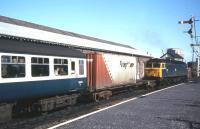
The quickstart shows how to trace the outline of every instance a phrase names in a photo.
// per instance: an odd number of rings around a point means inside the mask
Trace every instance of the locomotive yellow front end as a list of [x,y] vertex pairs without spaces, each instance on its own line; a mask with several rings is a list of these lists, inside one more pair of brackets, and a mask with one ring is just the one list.
[[160,68],[145,68],[145,77],[162,77],[162,71],[160,71]]
[[162,78],[163,76],[163,69],[165,69],[165,63],[162,63],[158,61],[149,61],[149,63],[148,61],[144,71],[145,77],[146,78]]

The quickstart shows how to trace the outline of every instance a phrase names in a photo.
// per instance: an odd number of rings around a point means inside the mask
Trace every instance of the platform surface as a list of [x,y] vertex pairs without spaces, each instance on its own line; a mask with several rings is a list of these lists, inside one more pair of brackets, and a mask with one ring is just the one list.
[[138,98],[119,105],[93,114],[88,116],[63,125],[56,128],[61,129],[200,129],[200,82],[193,82],[184,84],[172,87],[146,96],[142,96]]

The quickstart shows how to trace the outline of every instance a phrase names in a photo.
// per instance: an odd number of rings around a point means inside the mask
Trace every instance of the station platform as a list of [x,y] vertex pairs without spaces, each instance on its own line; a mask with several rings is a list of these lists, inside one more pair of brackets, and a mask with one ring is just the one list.
[[101,109],[99,111],[93,112],[65,122],[54,126],[50,129],[56,128],[57,129],[200,129],[200,82],[188,82],[190,83],[176,85],[157,91],[138,97],[120,103],[107,108]]

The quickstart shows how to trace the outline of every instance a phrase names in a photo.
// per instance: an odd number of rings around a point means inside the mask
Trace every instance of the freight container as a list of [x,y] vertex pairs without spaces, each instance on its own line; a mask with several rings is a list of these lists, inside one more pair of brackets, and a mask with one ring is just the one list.
[[87,77],[88,89],[91,91],[96,91],[111,88],[117,88],[118,86],[122,86],[126,84],[129,84],[136,83],[136,57],[132,56],[121,55],[117,54],[103,53],[90,53],[85,55],[87,55]]

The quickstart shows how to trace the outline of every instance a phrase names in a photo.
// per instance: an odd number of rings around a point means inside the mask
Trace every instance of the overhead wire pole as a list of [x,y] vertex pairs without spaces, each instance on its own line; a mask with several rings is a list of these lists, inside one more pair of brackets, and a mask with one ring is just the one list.
[[[196,20],[194,16],[192,17],[187,21],[179,21],[179,24],[190,24],[191,26],[191,28],[187,31],[186,31],[189,35],[190,33],[190,36],[192,40],[191,46],[192,48],[192,63],[194,60],[194,55],[196,55],[197,59],[196,64],[197,62],[197,72],[196,70],[198,78],[200,75],[200,45],[198,41],[198,37],[200,36],[197,36],[196,25],[196,21],[200,21],[198,20]],[[194,36],[193,33],[193,29],[194,31]]]

